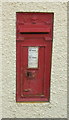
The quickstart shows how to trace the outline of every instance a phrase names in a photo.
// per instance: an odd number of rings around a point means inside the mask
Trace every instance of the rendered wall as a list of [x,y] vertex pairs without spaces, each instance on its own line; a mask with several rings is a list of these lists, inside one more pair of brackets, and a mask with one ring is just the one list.
[[[13,117],[20,118],[67,118],[67,3],[56,2],[50,3],[47,2],[43,3],[42,2],[38,3],[33,2],[29,3],[23,3],[7,2],[2,4],[2,59],[2,67],[3,65],[2,74],[2,113],[3,113],[2,117],[5,118],[15,118]],[[42,103],[16,103],[16,12],[54,12],[54,25],[53,40],[53,44],[52,63],[51,80],[51,84],[50,93],[51,91],[50,98],[50,102]]]
[[2,5],[0,1],[0,118],[2,118]]

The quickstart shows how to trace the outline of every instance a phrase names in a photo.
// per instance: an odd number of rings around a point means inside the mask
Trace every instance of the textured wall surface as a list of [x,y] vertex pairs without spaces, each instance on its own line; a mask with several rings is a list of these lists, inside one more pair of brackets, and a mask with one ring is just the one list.
[[[2,54],[3,60],[2,67],[3,65],[2,87],[2,104],[3,112],[2,110],[3,115],[1,115],[5,118],[9,117],[10,118],[15,118],[13,117],[20,118],[66,118],[67,116],[67,3],[62,3],[58,2],[50,3],[47,2],[43,3],[32,3],[34,2],[28,3],[23,3],[7,2],[2,4],[2,45]],[[16,103],[16,12],[54,12],[54,24],[53,43],[52,64],[51,81],[51,87],[50,102],[42,103]]]
[[[69,2],[67,2],[67,64],[68,62],[69,60]],[[67,93],[69,93],[68,91],[69,91],[69,73],[68,75],[69,71],[69,65],[68,63],[67,65],[67,74],[68,78],[67,81],[68,79],[67,84]],[[67,115],[69,119],[69,94],[67,96],[67,109],[68,107]]]
[[0,118],[2,118],[2,5],[0,1]]

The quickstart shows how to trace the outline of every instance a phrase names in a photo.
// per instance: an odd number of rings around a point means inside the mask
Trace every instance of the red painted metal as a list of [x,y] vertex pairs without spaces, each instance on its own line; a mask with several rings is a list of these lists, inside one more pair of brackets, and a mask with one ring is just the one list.
[[49,33],[50,31],[50,30],[49,26],[45,25],[44,26],[42,25],[37,25],[39,26],[35,25],[36,26],[32,25],[31,26],[29,25],[27,29],[27,25],[20,25],[19,27],[19,31],[20,33],[29,32],[39,32],[43,33],[41,32]]
[[[36,101],[49,101],[50,99],[50,85],[51,67],[52,49],[53,30],[53,18],[54,14],[52,13],[16,13],[16,100],[17,102],[21,102],[25,101],[26,102],[31,101],[29,102]],[[28,47],[31,46],[37,46],[39,47],[38,54],[38,68],[28,68]],[[27,75],[30,75],[28,78]]]

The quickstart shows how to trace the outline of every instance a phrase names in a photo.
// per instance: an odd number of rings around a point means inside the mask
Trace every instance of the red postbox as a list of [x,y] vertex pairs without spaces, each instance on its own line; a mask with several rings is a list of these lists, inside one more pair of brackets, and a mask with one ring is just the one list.
[[32,101],[49,101],[50,99],[50,84],[51,68],[51,64],[52,50],[53,32],[53,18],[54,14],[52,13],[27,13],[20,12],[16,13],[16,100],[17,102],[21,102],[26,101],[24,102]]

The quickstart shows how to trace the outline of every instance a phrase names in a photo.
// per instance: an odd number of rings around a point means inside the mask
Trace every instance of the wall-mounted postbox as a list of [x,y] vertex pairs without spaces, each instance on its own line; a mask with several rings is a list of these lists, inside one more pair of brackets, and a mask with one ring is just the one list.
[[53,31],[53,13],[24,13],[20,12],[22,13],[16,13],[16,100],[17,102],[21,102],[26,101],[26,102],[31,101],[49,101],[50,97],[50,83],[51,69],[51,65],[52,49]]

